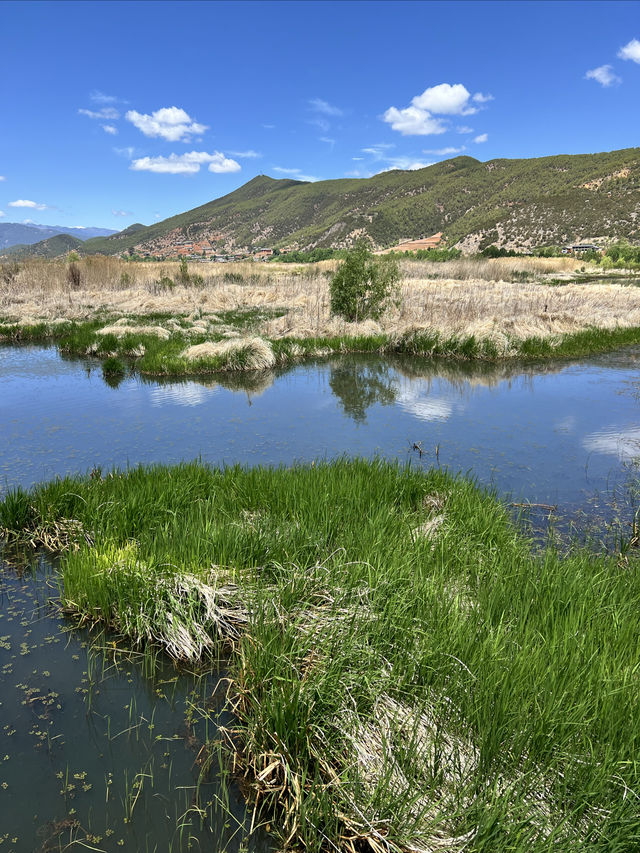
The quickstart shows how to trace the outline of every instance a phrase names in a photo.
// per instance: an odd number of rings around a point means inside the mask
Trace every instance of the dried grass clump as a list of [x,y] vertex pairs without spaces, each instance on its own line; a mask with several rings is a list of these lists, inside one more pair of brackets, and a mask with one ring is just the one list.
[[96,334],[101,335],[113,334],[117,337],[123,337],[128,334],[145,335],[152,335],[167,341],[171,336],[170,331],[160,326],[148,326],[144,325],[140,326],[126,324],[120,321],[111,325],[103,327],[102,329],[96,330]]
[[140,557],[136,543],[129,543],[123,547],[111,548],[95,555],[89,584],[95,589],[102,587],[115,591],[109,613],[92,614],[81,601],[72,601],[67,597],[64,602],[67,612],[80,613],[85,620],[97,616],[141,646],[148,643],[160,646],[175,660],[195,663],[217,652],[221,644],[237,642],[249,619],[249,612],[237,586],[220,573],[212,572],[204,579],[187,572],[176,572],[146,564]]
[[[398,848],[417,853],[429,853],[463,851],[476,835],[477,828],[461,833],[456,830],[456,822],[473,807],[477,792],[480,752],[469,734],[458,731],[448,721],[451,702],[447,699],[416,708],[383,694],[377,700],[370,716],[365,719],[348,709],[335,724],[344,734],[352,755],[349,765],[356,777],[355,791],[361,791],[361,803],[353,802],[353,814],[344,816],[347,826],[356,836],[371,835],[381,841],[385,818],[370,809],[384,791],[401,804],[404,814],[398,815],[412,830],[411,837],[400,841]],[[553,802],[552,784],[542,771],[535,773],[530,768],[514,772],[512,779],[498,774],[488,783],[499,799],[513,800],[514,819],[527,826],[531,841],[553,838],[556,844],[580,841],[587,831],[590,813],[576,823],[569,822]]]
[[[433,853],[440,850],[462,851],[475,835],[475,830],[460,834],[456,832],[452,819],[461,811],[460,794],[477,769],[479,752],[470,739],[446,730],[435,708],[426,707],[420,711],[383,694],[377,700],[370,718],[365,720],[352,711],[346,711],[337,725],[343,730],[352,754],[351,766],[369,802],[375,801],[377,793],[381,787],[405,803],[409,813],[403,816],[420,829],[402,846],[417,853]],[[366,823],[372,828],[383,825],[382,817],[368,810]],[[362,833],[368,829],[353,816],[350,821],[352,830]]]
[[[255,336],[248,338],[234,338],[217,342],[206,342],[189,347],[183,351],[182,356],[191,361],[209,358],[217,358],[221,357],[227,361],[227,366],[232,369],[263,370],[275,366],[276,359],[270,344],[262,338]],[[240,354],[243,359],[237,359]]]

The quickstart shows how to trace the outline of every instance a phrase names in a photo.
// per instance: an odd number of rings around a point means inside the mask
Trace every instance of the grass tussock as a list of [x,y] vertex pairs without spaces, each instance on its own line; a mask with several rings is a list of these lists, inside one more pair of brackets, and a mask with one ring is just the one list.
[[[377,321],[348,323],[330,314],[329,279],[338,261],[327,261],[302,267],[285,264],[191,265],[185,283],[172,265],[132,263],[97,257],[82,260],[81,286],[70,289],[63,262],[26,262],[0,290],[0,339],[17,342],[53,340],[67,353],[133,359],[138,372],[154,376],[208,373],[220,370],[260,370],[305,358],[352,351],[388,353],[399,352],[455,359],[493,359],[579,356],[640,341],[640,288],[629,286],[630,279],[603,281],[601,275],[575,274],[574,260],[534,258],[469,259],[438,263],[403,260],[400,299]],[[157,282],[167,280],[172,285],[160,288]]]
[[212,659],[224,653],[233,686],[228,695],[236,721],[224,738],[261,814],[272,823],[281,843],[313,851],[453,851],[529,853],[635,850],[640,836],[640,678],[640,573],[627,561],[576,549],[562,556],[551,548],[535,554],[494,497],[440,470],[416,471],[381,462],[343,461],[310,467],[212,470],[198,464],[144,468],[102,477],[68,479],[8,494],[0,505],[0,522],[6,534],[39,537],[71,518],[93,534],[61,557],[62,601],[83,620],[107,623],[138,644],[158,644],[179,660]]

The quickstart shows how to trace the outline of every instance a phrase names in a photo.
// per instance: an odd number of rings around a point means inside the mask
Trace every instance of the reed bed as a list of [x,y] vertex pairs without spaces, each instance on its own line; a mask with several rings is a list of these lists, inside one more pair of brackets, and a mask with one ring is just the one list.
[[450,851],[530,853],[636,850],[640,833],[640,679],[640,571],[620,555],[602,556],[576,548],[561,557],[552,547],[535,553],[494,496],[440,470],[419,471],[378,461],[343,461],[288,469],[210,469],[196,463],[58,480],[28,492],[14,491],[0,504],[0,527],[16,536],[55,528],[71,518],[92,537],[81,536],[61,557],[62,601],[80,620],[111,625],[137,646],[161,645],[178,659],[212,661],[225,654],[231,679],[227,700],[236,720],[222,735],[226,750],[256,806],[256,822],[268,819],[281,845],[315,851]]
[[[221,369],[259,369],[305,357],[352,350],[421,352],[449,357],[502,358],[529,355],[561,354],[569,336],[578,336],[586,348],[567,347],[572,354],[584,355],[602,348],[607,338],[613,346],[640,340],[631,330],[640,328],[640,288],[611,280],[570,281],[575,261],[566,258],[466,259],[441,263],[403,260],[400,298],[378,322],[348,323],[330,313],[329,282],[336,260],[303,267],[261,263],[188,265],[186,282],[177,264],[130,264],[110,258],[86,258],[82,263],[81,288],[70,288],[63,262],[31,262],[6,275],[0,294],[0,340],[53,339],[67,352],[136,358],[139,371],[159,375],[217,371]],[[224,345],[224,340],[236,337],[247,338],[241,345]],[[611,331],[608,338],[595,332]],[[238,348],[246,355],[236,358]]]

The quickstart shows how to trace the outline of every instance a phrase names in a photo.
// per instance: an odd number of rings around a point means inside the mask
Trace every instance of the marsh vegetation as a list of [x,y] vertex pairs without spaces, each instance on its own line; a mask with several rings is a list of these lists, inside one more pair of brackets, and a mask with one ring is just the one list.
[[552,547],[535,551],[492,495],[444,472],[412,470],[377,461],[346,461],[285,469],[210,469],[197,465],[143,468],[105,476],[67,479],[8,495],[0,506],[0,522],[8,536],[50,543],[62,528],[61,602],[78,624],[104,624],[138,649],[159,646],[180,661],[228,661],[228,701],[235,720],[221,732],[223,749],[249,785],[257,822],[268,819],[282,843],[295,843],[308,850],[355,849],[364,843],[375,850],[547,851],[553,846],[566,851],[633,848],[639,829],[637,749],[639,745],[637,660],[640,631],[640,575],[629,555],[598,556],[577,547],[561,557]]
[[222,369],[258,369],[307,357],[347,351],[408,352],[430,356],[487,359],[584,355],[637,341],[640,324],[640,293],[632,273],[613,273],[605,281],[597,267],[576,271],[576,260],[564,258],[462,259],[438,263],[401,259],[398,296],[376,320],[348,321],[332,312],[330,284],[340,261],[327,261],[299,267],[288,264],[175,264],[131,263],[95,256],[73,264],[80,284],[71,286],[66,262],[32,262],[6,269],[0,297],[0,338],[14,341],[55,340],[65,352],[129,359],[140,372],[159,375],[213,372]]

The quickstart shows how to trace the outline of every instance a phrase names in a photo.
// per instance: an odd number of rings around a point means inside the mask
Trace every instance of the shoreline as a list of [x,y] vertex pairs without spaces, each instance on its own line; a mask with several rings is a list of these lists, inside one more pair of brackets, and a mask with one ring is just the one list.
[[200,330],[187,336],[181,331],[165,332],[162,326],[147,327],[144,318],[128,318],[126,326],[100,321],[0,325],[0,345],[39,344],[55,345],[61,353],[81,357],[94,357],[101,361],[104,371],[124,374],[127,366],[134,372],[147,377],[181,377],[211,375],[233,371],[256,371],[272,369],[303,361],[347,354],[405,355],[428,359],[458,362],[509,363],[581,358],[640,344],[640,326],[605,328],[594,326],[563,334],[519,338],[506,335],[482,338],[474,335],[444,335],[435,329],[423,329],[398,335],[380,334],[306,338],[286,337],[268,339],[251,332],[224,337],[204,333]]

